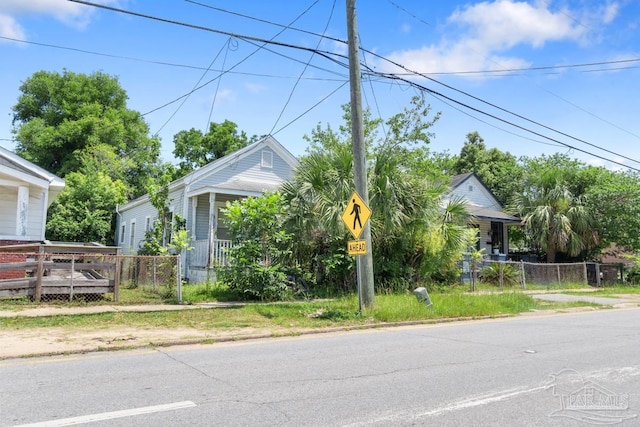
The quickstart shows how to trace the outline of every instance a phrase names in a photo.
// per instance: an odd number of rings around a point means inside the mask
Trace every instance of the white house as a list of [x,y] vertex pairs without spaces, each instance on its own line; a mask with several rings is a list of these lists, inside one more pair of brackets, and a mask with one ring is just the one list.
[[471,225],[477,228],[479,238],[476,249],[485,249],[487,254],[495,253],[508,254],[508,225],[518,224],[521,222],[519,218],[504,212],[502,205],[491,191],[480,179],[475,173],[467,173],[451,177],[449,199],[456,198],[464,200],[468,211],[472,218]]
[[10,151],[0,147],[0,246],[43,241],[45,237],[45,227],[48,208],[65,186],[64,180]]
[[[183,275],[192,282],[205,281],[209,271],[218,262],[223,261],[224,249],[230,245],[229,235],[222,219],[223,215],[221,211],[228,202],[251,196],[258,197],[266,191],[277,190],[281,184],[291,178],[298,163],[297,159],[277,141],[270,135],[246,147],[214,161],[169,184],[170,209],[172,216],[179,215],[185,220],[194,249],[183,255]],[[116,245],[121,246],[123,254],[131,254],[136,252],[145,236],[145,232],[151,228],[159,212],[151,204],[148,194],[117,208]]]

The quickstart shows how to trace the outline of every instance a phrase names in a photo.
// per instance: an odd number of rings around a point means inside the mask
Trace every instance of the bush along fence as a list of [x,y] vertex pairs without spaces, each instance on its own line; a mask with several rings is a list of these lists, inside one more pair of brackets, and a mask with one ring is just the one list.
[[604,264],[592,262],[570,263],[535,263],[520,261],[498,261],[483,259],[475,261],[467,258],[462,264],[462,271],[461,280],[465,283],[469,283],[474,290],[476,283],[491,284],[500,288],[517,286],[523,289],[539,287],[566,287],[570,285],[579,285],[599,287],[610,286],[625,283],[625,270],[622,264]]
[[165,298],[181,300],[180,260],[179,256],[142,256],[120,255],[119,249],[100,246],[89,247],[76,245],[37,245],[0,247],[0,298],[20,298],[27,297],[36,302],[53,299],[119,302],[121,288],[135,288],[158,294]]

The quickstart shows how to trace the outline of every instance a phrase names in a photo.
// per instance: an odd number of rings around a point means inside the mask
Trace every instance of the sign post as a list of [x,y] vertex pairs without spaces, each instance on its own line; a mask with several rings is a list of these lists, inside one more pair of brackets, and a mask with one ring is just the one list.
[[[361,234],[367,225],[372,212],[368,206],[362,199],[358,193],[354,191],[350,198],[344,211],[341,217],[348,230],[356,240],[349,240],[347,246],[347,251],[349,255],[357,256],[356,261],[359,273],[360,271],[360,255],[366,256],[369,252],[366,239],[360,239]],[[358,286],[359,310],[362,311],[362,302],[363,296],[362,282],[358,275]]]

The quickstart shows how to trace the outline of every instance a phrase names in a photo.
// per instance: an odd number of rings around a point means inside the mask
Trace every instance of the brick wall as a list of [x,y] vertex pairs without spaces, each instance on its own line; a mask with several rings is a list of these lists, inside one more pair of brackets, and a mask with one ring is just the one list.
[[[25,262],[27,258],[26,254],[10,253],[4,253],[0,252],[0,263],[21,262]],[[9,271],[0,271],[0,280],[5,279],[17,279],[25,277],[25,270],[11,270]],[[18,241],[0,240],[0,246],[7,246],[30,243],[25,241]]]

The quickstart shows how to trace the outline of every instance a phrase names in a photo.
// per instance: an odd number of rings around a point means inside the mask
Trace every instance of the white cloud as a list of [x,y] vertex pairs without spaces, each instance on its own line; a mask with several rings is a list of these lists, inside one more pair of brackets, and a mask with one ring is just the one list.
[[17,23],[15,19],[8,15],[0,14],[0,36],[18,39],[24,39],[24,31],[22,27]]
[[497,0],[492,2],[482,2],[462,10],[458,10],[449,18],[449,22],[466,27],[469,35],[481,41],[489,49],[505,49],[520,44],[529,44],[535,47],[542,47],[547,41],[555,40],[578,39],[587,28],[576,24],[566,10],[553,12],[547,8],[546,2],[535,5],[520,1],[506,0]]
[[619,9],[619,4],[615,3],[611,3],[604,6],[604,12],[602,15],[602,19],[603,23],[608,24],[612,22],[618,15]]
[[[583,16],[583,11],[552,8],[549,1],[530,2],[519,0],[495,0],[480,2],[457,9],[448,17],[444,35],[438,43],[416,49],[395,52],[386,56],[412,70],[424,73],[453,72],[476,70],[520,68],[532,65],[526,59],[517,57],[509,51],[520,46],[527,46],[537,49],[552,41],[571,41],[580,42],[588,35],[588,26],[580,23],[572,16]],[[599,21],[603,22],[614,18],[618,9],[616,3],[610,3],[601,11]],[[397,72],[398,69],[385,64],[379,66],[387,71]]]
[[[20,16],[31,15],[46,15],[51,16],[55,19],[68,25],[83,28],[88,24],[92,15],[96,12],[96,8],[89,6],[64,0],[0,0],[0,16],[5,17],[0,22],[0,32],[4,33],[9,31],[12,27],[23,35],[19,38],[24,38],[24,32],[19,23]],[[119,0],[105,0],[101,4],[117,4]]]

